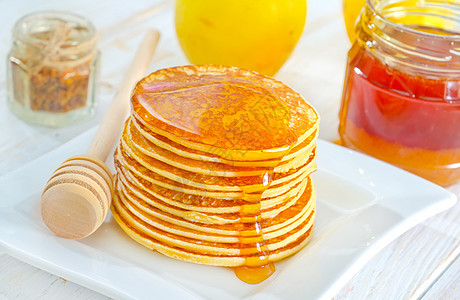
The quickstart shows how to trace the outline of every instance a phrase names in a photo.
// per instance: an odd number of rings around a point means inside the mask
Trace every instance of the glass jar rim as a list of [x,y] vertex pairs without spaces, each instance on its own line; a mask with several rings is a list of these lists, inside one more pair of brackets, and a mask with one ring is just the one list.
[[28,14],[19,19],[15,24],[13,28],[13,37],[29,44],[40,45],[40,46],[45,45],[49,42],[47,41],[33,36],[33,24],[41,21],[44,22],[61,22],[64,24],[71,24],[73,28],[76,28],[80,30],[85,29],[85,34],[80,33],[78,41],[70,40],[63,43],[62,46],[68,49],[70,48],[77,47],[83,44],[87,44],[87,47],[91,47],[95,45],[97,41],[97,32],[95,27],[91,21],[77,14],[70,12],[54,10],[49,10],[47,11],[41,11]]
[[[417,30],[404,25],[404,24],[394,22],[386,18],[384,14],[380,13],[382,12],[377,9],[375,3],[380,0],[365,0],[368,7],[372,12],[374,14],[379,18],[379,20],[389,25],[402,31],[408,32],[414,35],[418,35],[422,37],[432,38],[445,40],[447,39],[460,42],[460,31],[450,35],[444,35]],[[446,5],[450,3],[448,3],[442,3]],[[393,3],[398,3],[398,0]],[[456,21],[459,23],[460,25],[460,21]]]
[[456,34],[460,27],[460,18],[456,18],[460,11],[450,3],[442,3],[437,0],[424,0],[423,4],[412,0],[367,0],[358,22],[358,36],[357,40],[365,49],[372,49],[373,56],[392,68],[403,69],[407,72],[432,77],[446,76],[460,78],[460,34]]

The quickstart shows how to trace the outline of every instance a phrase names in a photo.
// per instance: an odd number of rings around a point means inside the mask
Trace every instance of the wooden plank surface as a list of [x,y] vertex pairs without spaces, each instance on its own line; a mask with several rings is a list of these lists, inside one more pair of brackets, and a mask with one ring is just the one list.
[[[458,267],[458,257],[460,249],[460,205],[458,202],[453,208],[429,219],[402,235],[373,258],[367,264],[333,299],[460,299],[460,291],[457,284],[460,278],[460,273],[451,271]],[[441,297],[444,293],[440,287],[449,287],[456,297]],[[460,196],[460,189],[458,185],[449,189],[457,195]]]
[[[6,101],[0,101],[0,176],[9,172],[55,148],[98,123],[114,93],[145,29],[151,27],[161,30],[162,36],[154,60],[149,70],[188,63],[179,47],[174,33],[172,1],[76,1],[65,1],[51,0],[34,3],[24,0],[2,0],[0,4],[0,17],[4,30],[0,32],[0,57],[6,57],[11,41],[10,29],[19,17],[32,11],[49,9],[68,10],[89,17],[104,34],[100,42],[100,50],[102,54],[101,74],[98,97],[99,106],[95,117],[83,123],[60,129],[41,128],[29,125],[17,119],[6,107]],[[460,246],[460,204],[455,207],[428,220],[404,234],[377,254],[333,299],[460,299],[459,282],[460,263],[457,258]],[[345,34],[341,13],[341,1],[309,0],[307,25],[301,40],[292,57],[276,76],[299,92],[318,109],[322,117],[320,137],[333,142],[337,137],[338,113],[341,97],[347,50],[350,46]],[[107,297],[26,264],[6,254],[0,253],[0,299],[107,299]],[[6,80],[4,72],[0,72],[0,99],[6,99]],[[455,195],[460,196],[460,184],[449,188]],[[0,58],[0,69],[5,71],[5,60]]]
[[69,300],[86,299],[90,300],[109,299],[105,296],[59,277],[38,269],[30,265],[24,263],[10,256],[4,254],[0,256],[0,300],[7,299],[65,299]]
[[451,264],[445,271],[441,273],[439,279],[435,281],[431,287],[427,290],[425,295],[423,295],[423,299],[459,299],[460,289],[460,260],[458,254],[457,250],[457,257],[452,261],[446,261]]

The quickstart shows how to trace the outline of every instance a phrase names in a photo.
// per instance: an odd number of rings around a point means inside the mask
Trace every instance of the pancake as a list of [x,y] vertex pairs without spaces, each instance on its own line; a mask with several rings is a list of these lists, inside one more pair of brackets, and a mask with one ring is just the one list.
[[173,258],[196,263],[239,268],[237,274],[239,278],[256,267],[262,268],[297,252],[311,240],[316,212],[316,193],[310,176],[316,169],[316,143],[319,127],[319,117],[316,111],[297,93],[282,83],[266,76],[232,67],[207,65],[174,67],[154,72],[137,83],[131,98],[131,113],[125,124],[114,155],[114,162],[117,173],[115,177],[115,194],[111,207],[115,220],[130,237],[144,246]]
[[[253,261],[249,258],[244,256],[204,255],[190,251],[186,251],[180,248],[171,247],[167,244],[157,240],[146,234],[137,230],[121,215],[115,206],[112,206],[112,212],[115,220],[128,235],[136,241],[150,249],[158,252],[175,259],[182,260],[195,263],[211,265],[217,266],[234,267],[249,265],[248,261]],[[270,252],[270,256],[273,261],[277,261],[294,254],[300,250],[310,241],[313,229],[313,224],[308,231],[303,234],[300,238],[284,248],[278,249]]]
[[[211,259],[216,256],[242,258],[247,259],[251,257],[257,257],[259,253],[258,244],[259,243],[258,236],[230,238],[222,235],[205,235],[201,233],[193,235],[191,230],[186,230],[176,225],[171,227],[177,231],[174,231],[169,228],[170,232],[166,231],[167,227],[156,224],[152,220],[152,218],[144,218],[148,223],[137,216],[121,201],[115,201],[113,208],[117,222],[121,221],[130,227],[129,235],[134,238],[136,236],[144,236],[144,241],[141,243],[153,250],[158,250],[158,248],[148,246],[158,242],[163,242],[163,247],[172,250],[176,249],[186,253],[191,253],[198,254],[204,257],[208,255]],[[276,236],[264,240],[270,252],[282,249],[287,250],[289,244],[295,244],[305,237],[304,234],[308,232],[312,228],[316,212],[312,209],[303,214],[300,224],[294,224],[294,228],[283,234],[283,230]],[[150,239],[150,243],[145,241]]]
[[[191,221],[214,224],[228,224],[238,220],[245,222],[253,223],[257,220],[256,216],[250,215],[249,211],[260,213],[262,220],[267,219],[274,218],[286,209],[295,204],[307,186],[303,184],[292,193],[286,193],[284,198],[281,197],[273,206],[273,200],[269,198],[258,203],[244,203],[240,205],[224,206],[227,202],[233,205],[233,201],[218,201],[222,199],[216,199],[211,202],[212,206],[194,205],[192,201],[186,204],[175,199],[164,197],[154,191],[145,192],[141,187],[137,187],[126,181],[124,177],[120,175],[120,189],[126,198],[132,199],[141,199],[145,204],[159,209],[170,214],[178,216]],[[270,202],[270,205],[266,205],[265,202]],[[196,202],[200,203],[199,197]],[[138,200],[134,200],[134,202],[141,202]],[[204,200],[209,202],[209,199]]]
[[[228,177],[261,175],[266,171],[266,167],[250,165],[244,166],[239,166],[223,161],[216,162],[209,160],[198,160],[182,156],[158,146],[154,143],[150,142],[150,139],[146,138],[147,133],[141,133],[134,124],[132,117],[126,122],[123,134],[124,142],[128,145],[130,149],[135,149],[152,158],[182,169],[201,174],[207,175]],[[294,154],[290,160],[280,161],[274,168],[274,172],[286,171],[292,168],[297,168],[305,164],[310,156],[313,149],[313,139],[315,139],[316,131],[305,142],[305,148],[300,148],[298,152]]]
[[131,119],[132,124],[141,135],[147,140],[149,145],[153,144],[159,147],[184,157],[206,162],[206,161],[223,163],[234,166],[257,167],[279,167],[283,162],[291,159],[300,154],[299,151],[310,152],[315,145],[318,134],[318,130],[315,130],[308,138],[298,145],[293,148],[288,155],[284,156],[280,162],[277,160],[265,160],[259,161],[255,160],[251,161],[241,161],[229,160],[212,153],[191,149],[170,140],[149,130],[142,124],[143,120],[136,120],[133,115]]
[[147,179],[160,181],[166,178],[177,183],[196,188],[218,191],[241,191],[242,189],[249,193],[265,190],[269,182],[275,186],[294,180],[298,177],[307,174],[307,175],[316,170],[315,153],[311,154],[308,161],[304,165],[286,172],[275,172],[271,169],[266,169],[264,173],[252,176],[235,176],[231,177],[213,176],[205,175],[182,169],[176,167],[165,163],[136,151],[127,145],[122,138],[115,155],[123,164],[123,165],[142,177]]
[[188,66],[163,69],[151,74],[139,82],[134,89],[132,98],[133,116],[138,120],[142,120],[148,129],[173,141],[190,148],[221,156],[231,160],[249,161],[256,160],[276,159],[289,149],[288,145],[297,146],[318,128],[319,117],[315,110],[297,93],[283,84],[269,77],[252,72],[230,67],[208,66]]
[[[138,191],[146,197],[159,199],[169,205],[185,209],[192,209],[195,211],[203,212],[226,213],[239,212],[244,205],[246,207],[258,205],[258,203],[250,203],[239,198],[234,199],[230,198],[220,198],[194,195],[162,187],[154,184],[150,184],[141,178],[139,178],[125,170],[117,167],[118,175],[122,185],[127,188],[132,192]],[[260,201],[260,209],[263,210],[274,207],[285,202],[287,198],[292,198],[300,194],[309,182],[302,180],[286,192],[280,195],[273,197],[262,197]]]
[[[205,234],[202,240],[207,240],[212,238],[224,242],[240,242],[242,237],[248,237],[253,230],[250,224],[243,224],[242,229],[236,230],[232,223],[241,222],[240,218],[242,214],[233,214],[233,222],[221,224],[218,220],[211,218],[217,215],[208,214],[209,218],[208,223],[203,223],[202,219],[190,219],[183,217],[188,212],[185,210],[167,211],[169,210],[159,208],[145,197],[141,197],[128,193],[123,188],[118,187],[119,191],[118,195],[119,199],[117,205],[121,203],[138,218],[149,224],[153,224],[165,231],[172,232],[178,235],[182,235],[187,236]],[[312,211],[314,207],[314,194],[310,185],[309,189],[303,191],[303,193],[294,199],[294,204],[284,209],[279,213],[277,218],[263,214],[261,222],[264,238],[273,238],[284,234],[301,224]]]

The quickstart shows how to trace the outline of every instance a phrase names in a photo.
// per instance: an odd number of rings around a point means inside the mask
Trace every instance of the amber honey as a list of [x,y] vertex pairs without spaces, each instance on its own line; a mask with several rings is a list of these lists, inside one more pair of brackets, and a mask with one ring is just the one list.
[[460,132],[458,128],[460,121],[460,57],[457,50],[460,46],[460,37],[458,11],[458,3],[423,1],[404,1],[368,0],[357,23],[356,31],[358,35],[357,39],[349,52],[340,118],[339,131],[343,145],[366,153],[395,165],[443,186],[454,184],[460,180]]
[[115,154],[115,165],[117,169],[116,194],[112,207],[116,222],[134,239],[145,246],[171,257],[187,261],[218,266],[233,267],[238,278],[252,284],[261,282],[276,270],[273,263],[298,251],[310,241],[315,214],[315,192],[309,176],[316,168],[316,140],[319,120],[316,111],[296,93],[281,83],[265,76],[235,68],[212,66],[185,66],[157,71],[139,82],[133,92],[131,116],[127,121]]

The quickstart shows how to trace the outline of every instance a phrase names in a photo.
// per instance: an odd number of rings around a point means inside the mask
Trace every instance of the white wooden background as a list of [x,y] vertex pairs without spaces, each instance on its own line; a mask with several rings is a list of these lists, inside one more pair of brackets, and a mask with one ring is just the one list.
[[[175,37],[173,22],[173,1],[154,0],[110,1],[71,0],[67,1],[57,0],[36,1],[20,0],[0,0],[0,136],[0,176],[9,172],[55,148],[99,122],[146,28],[152,27],[161,31],[162,36],[150,70],[177,65],[187,64]],[[47,9],[71,11],[89,18],[103,34],[99,45],[102,55],[101,74],[98,95],[99,106],[95,117],[83,123],[61,129],[53,129],[31,126],[21,121],[9,112],[6,105],[6,88],[5,59],[11,43],[11,29],[16,20],[27,13]],[[455,259],[460,255],[460,203],[453,208],[426,221],[404,234],[379,252],[333,299],[460,299],[460,261]],[[292,56],[276,77],[297,90],[318,109],[322,117],[320,138],[334,142],[337,138],[338,113],[344,76],[346,53],[350,45],[347,39],[343,24],[340,0],[308,0],[308,14],[306,28],[299,44]],[[107,299],[105,296],[26,264],[4,253],[0,250],[0,300],[7,299]],[[448,188],[458,196],[460,192],[460,184]]]

